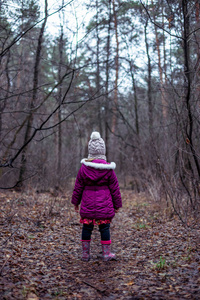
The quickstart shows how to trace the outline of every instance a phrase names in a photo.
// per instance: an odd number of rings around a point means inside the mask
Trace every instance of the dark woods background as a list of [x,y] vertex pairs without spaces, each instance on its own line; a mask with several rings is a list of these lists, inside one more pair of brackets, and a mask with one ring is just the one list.
[[[39,6],[39,1],[0,0],[0,189],[35,187],[39,192],[53,188],[65,188],[71,184],[80,166],[80,160],[87,155],[87,143],[92,130],[99,130],[106,143],[108,161],[115,161],[117,165],[116,172],[122,187],[130,188],[137,192],[148,192],[157,201],[164,200],[179,216],[184,222],[189,214],[198,217],[200,202],[200,98],[200,1],[170,0],[129,1],[117,0],[106,0],[84,1],[78,5],[76,1],[58,1],[52,13],[52,1],[43,0]],[[57,19],[57,32],[51,33],[54,19]]]

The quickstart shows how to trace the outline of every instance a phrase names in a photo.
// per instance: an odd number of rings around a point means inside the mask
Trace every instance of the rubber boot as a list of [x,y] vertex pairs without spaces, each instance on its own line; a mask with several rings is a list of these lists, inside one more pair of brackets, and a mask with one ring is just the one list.
[[101,241],[102,247],[103,261],[117,260],[116,259],[116,257],[114,253],[111,253],[111,241]]
[[90,240],[82,240],[82,261],[89,261],[90,259]]

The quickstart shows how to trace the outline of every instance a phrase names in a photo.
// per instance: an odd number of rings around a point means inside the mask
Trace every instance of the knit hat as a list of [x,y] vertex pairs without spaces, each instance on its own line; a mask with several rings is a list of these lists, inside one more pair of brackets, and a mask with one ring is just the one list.
[[101,159],[106,160],[105,152],[106,154],[106,152],[104,140],[101,137],[99,132],[92,132],[91,137],[90,135],[90,140],[88,144],[88,158],[90,158]]

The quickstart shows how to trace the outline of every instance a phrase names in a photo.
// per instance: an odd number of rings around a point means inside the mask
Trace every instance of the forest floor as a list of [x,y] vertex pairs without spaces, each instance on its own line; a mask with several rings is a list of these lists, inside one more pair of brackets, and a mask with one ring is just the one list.
[[64,195],[53,195],[49,193],[38,193],[33,192],[23,193],[12,191],[0,193],[0,211],[1,215],[0,226],[0,299],[25,299],[29,300],[66,299],[102,299],[106,300],[129,299],[200,299],[200,229],[199,225],[194,225],[193,229],[185,228],[176,216],[169,216],[166,211],[142,193],[136,194],[127,190],[122,190],[123,207],[113,220],[111,224],[112,248],[117,256],[117,261],[103,262],[101,256],[100,236],[97,228],[94,229],[91,245],[91,260],[87,262],[81,262],[81,244],[80,240],[81,228],[79,217],[74,211],[70,203],[71,192]]

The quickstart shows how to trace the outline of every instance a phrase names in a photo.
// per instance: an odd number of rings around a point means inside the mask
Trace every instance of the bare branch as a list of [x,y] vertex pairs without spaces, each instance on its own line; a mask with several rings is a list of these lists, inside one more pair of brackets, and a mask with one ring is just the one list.
[[140,2],[145,10],[152,24],[153,24],[161,29],[171,36],[178,38],[182,40],[183,40],[185,39],[181,36],[180,36],[173,34],[169,31],[164,28],[156,22],[154,22],[154,21],[151,17],[148,11],[148,10],[141,0],[140,1]]
[[[10,45],[5,48],[0,54],[0,57],[3,57],[14,44],[15,44],[24,36],[31,30],[35,27],[40,23],[45,20],[46,17],[44,17],[33,25],[28,28],[28,29],[23,32],[19,33],[13,40],[10,44]],[[48,15],[47,14],[47,18],[59,12],[64,8],[72,3],[75,0],[72,0],[70,1],[66,4],[65,5],[60,7],[58,10]]]
[[27,141],[27,142],[22,145],[22,146],[17,152],[11,160],[10,164],[12,165],[13,163],[16,159],[21,153],[26,146],[30,143],[38,131],[42,130],[43,127],[55,113],[60,107],[63,103],[66,97],[66,96],[70,89],[74,76],[74,71],[73,69],[71,80],[69,84],[68,88],[64,96],[62,101],[53,111],[46,119],[46,120],[42,122],[42,123],[38,128],[34,129],[33,133],[32,134],[28,140]]

